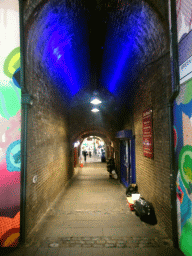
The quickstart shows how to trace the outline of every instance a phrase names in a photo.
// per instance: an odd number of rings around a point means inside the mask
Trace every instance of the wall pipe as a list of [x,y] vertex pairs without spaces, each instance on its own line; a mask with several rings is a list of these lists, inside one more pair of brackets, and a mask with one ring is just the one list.
[[178,63],[178,51],[177,28],[177,20],[176,5],[176,1],[174,0],[170,0],[169,3],[170,19],[171,23],[170,34],[170,53],[171,57],[172,87],[172,94],[169,100],[168,106],[169,114],[169,127],[170,149],[170,181],[171,203],[171,208],[172,230],[172,236],[173,244],[175,248],[179,249],[178,238],[177,215],[177,211],[176,190],[176,186],[177,172],[175,164],[175,160],[174,139],[173,129],[174,121],[174,117],[173,108],[174,102],[179,93],[180,88],[179,83],[180,85],[179,67]]
[[23,0],[19,0],[19,9],[20,31],[20,75],[21,97],[21,168],[20,189],[21,187],[20,196],[20,238],[19,242],[21,243],[25,243],[26,229],[25,221],[26,217],[26,182],[27,162],[27,133],[28,113],[28,109],[31,104],[32,106],[32,98],[28,93],[26,88],[25,87],[25,71],[24,66],[25,68],[24,59],[24,32],[23,11]]

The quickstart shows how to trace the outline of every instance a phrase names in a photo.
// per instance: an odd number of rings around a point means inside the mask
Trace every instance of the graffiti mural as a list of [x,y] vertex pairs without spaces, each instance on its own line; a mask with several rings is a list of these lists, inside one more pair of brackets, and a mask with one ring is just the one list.
[[177,176],[176,186],[177,204],[178,233],[179,237],[179,245],[184,254],[188,256],[192,255],[192,180],[192,4],[191,0],[179,0],[176,2],[177,12],[177,28],[178,38],[179,60],[180,86],[180,92],[174,103],[174,127],[173,131],[174,135],[175,161]]
[[179,142],[175,144],[175,151],[177,162],[177,167],[178,171],[177,178],[177,202],[178,220],[179,242],[181,250],[187,255],[192,255],[192,243],[191,245],[192,237],[192,175],[192,92],[192,79],[181,86],[180,94],[176,100],[174,109],[175,119],[176,140],[174,140]]
[[19,0],[7,0],[5,1],[1,1],[0,16],[0,28],[1,32],[0,45],[0,247],[15,247],[18,243],[20,235],[20,179],[21,157],[20,141],[21,137],[21,98],[20,75],[20,43],[19,20]]

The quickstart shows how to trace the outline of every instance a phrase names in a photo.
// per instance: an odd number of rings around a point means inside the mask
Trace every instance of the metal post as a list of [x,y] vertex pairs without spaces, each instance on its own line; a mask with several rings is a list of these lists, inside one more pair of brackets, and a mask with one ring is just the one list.
[[170,45],[171,59],[172,63],[171,62],[172,72],[172,85],[173,91],[170,99],[169,100],[168,108],[169,110],[169,126],[170,148],[170,181],[171,203],[171,207],[172,229],[172,236],[173,244],[175,248],[179,248],[178,239],[177,215],[176,194],[176,185],[177,171],[175,165],[174,139],[173,132],[173,123],[174,119],[173,106],[174,101],[178,95],[179,93],[179,86],[180,80],[179,76],[178,55],[178,49],[177,30],[177,26],[176,5],[176,1],[174,0],[170,0],[169,3],[169,10],[171,13],[171,17],[170,42],[171,40]]
[[24,32],[23,11],[23,0],[19,0],[19,5],[20,27],[20,73],[21,95],[21,178],[20,205],[20,243],[25,243],[26,227],[25,223],[26,215],[25,211],[26,207],[26,182],[27,162],[27,134],[28,112],[28,107],[33,104],[32,99],[32,97],[28,94],[26,89],[25,86],[25,73],[24,48]]

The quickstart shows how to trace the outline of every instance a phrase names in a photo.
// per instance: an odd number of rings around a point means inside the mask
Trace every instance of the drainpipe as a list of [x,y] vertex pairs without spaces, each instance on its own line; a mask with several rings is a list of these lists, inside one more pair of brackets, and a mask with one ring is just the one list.
[[21,97],[21,172],[20,185],[21,189],[20,194],[20,243],[25,243],[25,236],[26,232],[25,227],[25,220],[26,216],[25,212],[26,206],[26,182],[27,160],[27,133],[28,111],[28,107],[33,104],[32,103],[32,98],[28,93],[25,87],[25,83],[24,56],[24,33],[23,12],[23,0],[19,0],[19,7],[20,29],[20,75]]
[[170,51],[171,55],[172,81],[172,94],[169,100],[168,106],[169,114],[169,126],[170,148],[170,181],[171,203],[171,207],[172,229],[172,238],[174,247],[179,249],[178,238],[177,215],[177,211],[176,190],[176,186],[177,172],[175,164],[175,160],[174,139],[173,131],[174,119],[173,107],[174,101],[178,95],[179,93],[180,85],[179,87],[180,81],[178,59],[178,51],[177,28],[177,24],[176,5],[176,1],[172,0],[169,1],[169,6],[171,14],[170,19],[171,19],[170,38]]
[[28,109],[31,104],[32,106],[32,99],[30,95],[22,92],[21,109],[21,116],[22,120],[21,121],[21,182],[20,201],[20,241],[21,243],[25,243],[25,238],[26,232],[25,226],[26,211],[25,213],[26,207],[26,183],[27,163],[27,137],[28,133],[27,129],[28,117]]

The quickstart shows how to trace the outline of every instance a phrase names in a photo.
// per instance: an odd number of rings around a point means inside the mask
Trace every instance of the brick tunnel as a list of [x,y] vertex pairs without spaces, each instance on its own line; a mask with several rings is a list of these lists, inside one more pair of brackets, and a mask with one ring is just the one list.
[[[116,145],[115,151],[119,151],[119,141],[116,137],[116,133],[121,130],[128,129],[132,130],[136,140],[136,162],[137,182],[141,193],[155,205],[158,218],[166,231],[171,235],[170,197],[169,162],[169,146],[167,101],[171,94],[170,62],[168,36],[165,13],[167,8],[161,9],[162,13],[156,11],[145,1],[124,2],[118,3],[114,1],[109,2],[97,1],[93,3],[73,1],[44,1],[38,5],[25,2],[25,65],[26,86],[29,93],[33,98],[33,106],[29,109],[28,134],[28,158],[27,197],[31,199],[27,204],[28,220],[26,224],[28,231],[46,210],[48,205],[53,201],[65,184],[73,176],[73,144],[81,134],[93,135],[96,130],[98,135],[107,137]],[[142,112],[149,107],[153,108],[154,153],[155,157],[152,161],[142,156]],[[90,101],[96,92],[102,102],[99,113],[92,113]],[[38,174],[38,184],[34,187],[30,178]]]
[[[174,240],[173,233],[174,225],[172,209],[170,168],[171,164],[170,137],[170,120],[168,104],[172,94],[171,64],[170,57],[170,37],[167,1],[145,0],[97,0],[93,1],[81,0],[27,0],[22,3],[24,24],[23,33],[24,39],[23,62],[24,66],[22,96],[29,94],[33,102],[27,109],[26,138],[21,137],[27,144],[25,174],[25,188],[21,189],[22,193],[26,188],[25,216],[23,237],[29,237],[61,194],[69,184],[79,166],[78,160],[74,168],[74,143],[90,136],[100,137],[105,143],[107,149],[106,158],[114,157],[119,183],[122,183],[125,191],[128,185],[136,182],[140,194],[154,206],[158,225],[169,238]],[[124,180],[122,168],[122,152],[124,146],[130,148],[134,146],[134,167],[134,179]],[[150,112],[152,134],[151,147],[144,147],[143,131],[144,115]],[[102,103],[96,106],[99,111],[95,113],[91,111],[94,107],[91,101],[96,96]],[[23,110],[21,118],[25,119]]]

